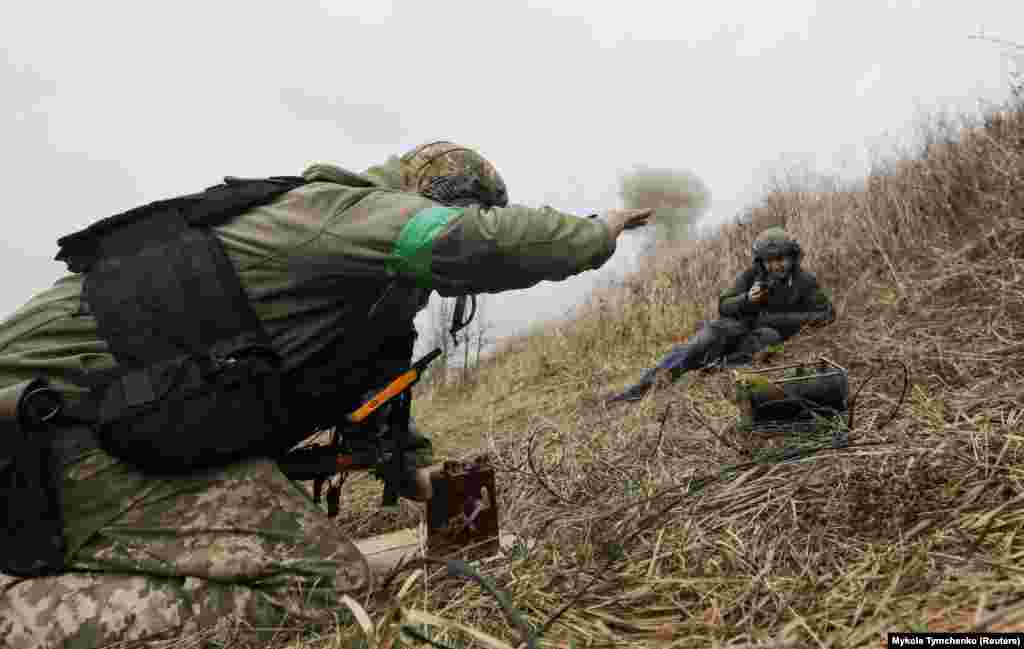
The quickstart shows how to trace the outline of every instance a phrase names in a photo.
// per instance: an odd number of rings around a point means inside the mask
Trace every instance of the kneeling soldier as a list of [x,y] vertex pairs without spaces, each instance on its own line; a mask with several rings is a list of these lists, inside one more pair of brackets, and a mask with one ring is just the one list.
[[[287,614],[331,621],[340,593],[362,591],[373,581],[365,559],[302,489],[284,475],[275,461],[304,437],[334,427],[363,397],[411,365],[415,317],[434,289],[445,297],[519,289],[597,268],[608,260],[623,229],[644,224],[649,210],[612,211],[604,223],[545,209],[509,206],[504,182],[489,161],[463,147],[436,141],[359,175],[331,165],[313,165],[301,176],[250,180],[230,179],[199,194],[157,202],[107,219],[61,240],[60,258],[72,271],[0,324],[0,390],[42,378],[59,391],[68,413],[41,431],[12,416],[0,423],[0,544],[0,610],[0,646],[16,649],[86,646],[203,629],[236,615],[252,626],[275,626]],[[52,507],[28,525],[24,510],[6,506],[30,492]],[[394,453],[411,453],[410,464],[430,463],[429,439],[413,436],[415,443]]]

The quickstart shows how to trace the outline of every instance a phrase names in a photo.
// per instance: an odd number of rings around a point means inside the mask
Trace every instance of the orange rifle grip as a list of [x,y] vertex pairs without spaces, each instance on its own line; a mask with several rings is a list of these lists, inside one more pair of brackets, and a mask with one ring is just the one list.
[[397,378],[383,390],[368,401],[362,406],[351,414],[347,415],[348,420],[353,423],[359,423],[371,414],[388,400],[402,392],[418,378],[418,370],[410,370]]

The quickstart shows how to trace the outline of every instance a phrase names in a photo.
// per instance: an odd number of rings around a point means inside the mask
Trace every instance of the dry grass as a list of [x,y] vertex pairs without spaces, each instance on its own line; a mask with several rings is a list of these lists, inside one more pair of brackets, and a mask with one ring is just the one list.
[[[542,634],[538,647],[848,647],[884,645],[885,632],[897,630],[1024,630],[1024,335],[1024,107],[1012,108],[975,123],[937,123],[922,149],[878,167],[860,188],[825,192],[796,187],[767,196],[750,225],[726,225],[716,240],[688,243],[662,255],[620,287],[595,295],[573,321],[513,341],[495,358],[479,382],[466,392],[439,390],[416,405],[421,425],[435,434],[441,455],[465,456],[487,449],[497,460],[503,527],[536,542],[480,567]],[[823,451],[785,463],[771,462],[737,431],[728,375],[702,373],[661,389],[636,406],[609,410],[597,399],[692,334],[697,317],[713,317],[718,291],[748,265],[751,240],[765,225],[782,223],[806,249],[805,263],[835,295],[838,322],[787,342],[783,361],[827,355],[849,368],[854,387],[870,377],[857,404],[851,449]],[[431,568],[403,592],[405,604],[486,632],[514,646],[519,641],[494,600],[473,583],[449,578]],[[375,513],[379,486],[360,478],[345,487],[349,504],[340,525],[355,537],[417,523],[422,511],[407,503],[396,518]],[[302,646],[347,646],[363,633],[352,627]],[[898,417],[887,423],[904,385],[896,358],[909,366],[912,384]],[[378,620],[408,572],[365,608]],[[435,638],[454,646],[488,646],[447,630]]]

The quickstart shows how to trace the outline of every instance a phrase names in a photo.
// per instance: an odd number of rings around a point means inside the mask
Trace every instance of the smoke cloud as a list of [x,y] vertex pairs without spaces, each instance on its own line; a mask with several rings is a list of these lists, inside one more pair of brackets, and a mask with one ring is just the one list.
[[654,168],[638,165],[628,172],[621,175],[619,181],[620,188],[619,193],[625,208],[654,208],[655,238],[659,241],[677,241],[687,238],[693,225],[703,214],[710,202],[711,194],[705,183],[692,172],[685,170]]

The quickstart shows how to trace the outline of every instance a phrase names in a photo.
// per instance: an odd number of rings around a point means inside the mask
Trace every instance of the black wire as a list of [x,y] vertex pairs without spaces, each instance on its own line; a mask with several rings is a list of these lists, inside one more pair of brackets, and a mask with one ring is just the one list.
[[664,428],[671,409],[671,403],[666,406],[666,407],[660,422],[658,439],[653,449],[648,458],[648,461],[652,460],[655,456],[660,448],[663,440]]
[[438,649],[457,649],[456,647],[438,642],[422,634],[413,628],[406,625],[401,626],[401,632],[422,644],[427,644]]
[[528,444],[527,453],[527,460],[530,468],[535,478],[539,484],[563,504],[571,506],[575,504],[553,490],[541,476],[533,461],[533,446],[540,429],[532,433]]
[[[402,571],[428,564],[441,565],[446,567],[448,576],[468,579],[478,584],[480,588],[495,598],[509,623],[521,633],[521,642],[525,642],[528,649],[536,649],[538,635],[533,631],[521,612],[514,607],[506,593],[496,587],[491,580],[481,575],[464,561],[456,560],[443,560],[430,557],[423,557],[398,568],[392,576]],[[405,633],[422,643],[428,643],[441,649],[455,649],[446,645],[433,641],[407,625],[402,625],[401,630]]]
[[910,372],[908,367],[903,361],[897,360],[896,362],[900,363],[904,371],[904,385],[899,399],[897,403],[894,407],[885,423],[878,427],[875,431],[880,431],[894,419],[899,409],[900,409],[909,390],[910,384]]
[[860,385],[849,402],[849,409],[850,413],[849,426],[850,430],[853,430],[854,424],[854,409],[861,392],[872,379],[889,363],[899,363],[904,371],[904,383],[899,400],[891,412],[889,417],[884,424],[876,429],[879,431],[893,421],[898,411],[901,407],[910,386],[910,372],[908,366],[902,361],[898,359],[883,359],[883,364],[862,381]]
[[14,580],[5,586],[1,594],[6,594],[9,590],[18,585],[29,580],[31,578],[25,577],[14,578]]

